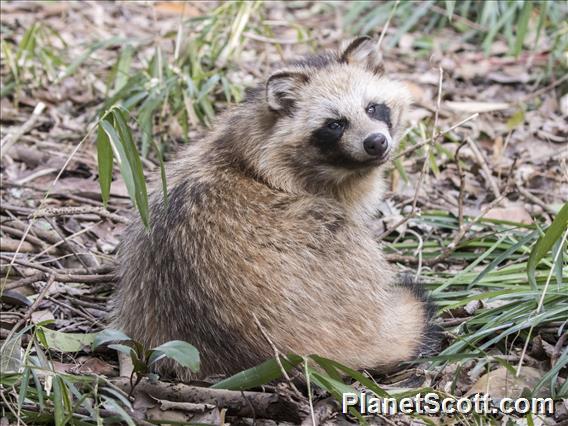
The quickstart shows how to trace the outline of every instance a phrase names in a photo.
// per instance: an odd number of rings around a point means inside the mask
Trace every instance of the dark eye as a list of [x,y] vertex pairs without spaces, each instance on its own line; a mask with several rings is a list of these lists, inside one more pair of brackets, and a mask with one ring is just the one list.
[[332,130],[339,130],[343,129],[344,125],[342,122],[338,121],[333,121],[328,124],[327,127]]
[[390,128],[392,127],[391,118],[391,110],[386,104],[382,103],[380,104],[372,104],[366,107],[366,111],[367,115],[371,118],[375,120],[384,122]]

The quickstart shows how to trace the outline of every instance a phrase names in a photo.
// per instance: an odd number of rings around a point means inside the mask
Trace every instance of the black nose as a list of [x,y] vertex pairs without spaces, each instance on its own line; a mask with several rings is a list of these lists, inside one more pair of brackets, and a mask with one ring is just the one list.
[[385,135],[381,133],[376,133],[367,137],[363,142],[364,148],[367,154],[377,157],[382,157],[386,153],[388,146],[388,141]]

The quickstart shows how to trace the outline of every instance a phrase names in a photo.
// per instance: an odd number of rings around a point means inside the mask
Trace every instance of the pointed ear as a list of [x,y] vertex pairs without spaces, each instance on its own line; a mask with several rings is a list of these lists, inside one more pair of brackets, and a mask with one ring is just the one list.
[[382,58],[382,55],[379,50],[377,41],[366,36],[359,37],[349,43],[340,56],[340,62],[361,66],[378,75],[383,74],[384,70]]
[[289,113],[293,107],[299,91],[303,85],[309,81],[309,77],[301,72],[297,71],[280,71],[271,75],[268,79],[266,85],[266,97],[269,108],[275,111],[281,111],[287,113]]

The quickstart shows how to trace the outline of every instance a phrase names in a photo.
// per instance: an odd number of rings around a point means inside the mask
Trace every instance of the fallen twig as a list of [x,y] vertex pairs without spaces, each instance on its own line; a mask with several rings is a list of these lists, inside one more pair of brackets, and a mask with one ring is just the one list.
[[165,410],[179,410],[188,412],[193,413],[204,413],[211,410],[216,407],[212,404],[195,403],[185,402],[175,402],[164,400],[155,399],[160,405],[160,409]]
[[460,160],[460,153],[462,148],[468,141],[463,141],[456,150],[455,155],[455,161],[457,168],[460,181],[460,186],[458,202],[458,218],[459,228],[461,229],[463,225],[463,212],[464,208],[465,188],[465,175],[461,167]]
[[[47,252],[47,248],[45,242],[31,234],[27,234],[25,239],[28,242]],[[1,230],[13,236],[21,238],[24,234],[23,230],[22,230],[4,225],[0,225]]]
[[568,74],[565,74],[564,76],[552,83],[547,86],[525,96],[520,99],[517,103],[521,104],[550,90],[561,84],[568,79]]
[[485,178],[496,198],[501,195],[497,184],[493,178],[491,169],[489,168],[488,161],[485,157],[481,150],[475,142],[469,138],[465,139],[471,148],[475,158],[482,170]]
[[[289,399],[285,399],[280,395],[273,393],[254,392],[248,391],[244,392],[209,388],[193,386],[179,383],[177,384],[162,382],[151,383],[148,379],[144,377],[137,386],[134,395],[144,393],[156,399],[180,402],[215,405],[219,408],[226,408],[228,415],[244,417],[251,417],[255,414],[257,418],[271,419],[278,421],[287,421],[299,423],[306,412],[305,407]],[[130,383],[128,378],[118,378],[110,381],[117,387],[128,394],[130,388]]]
[[26,122],[21,126],[17,128],[13,131],[7,134],[1,142],[1,147],[0,158],[2,158],[19,139],[23,135],[30,131],[35,126],[38,119],[42,113],[46,106],[43,102],[39,102],[34,109],[32,113]]
[[113,221],[121,223],[128,224],[129,220],[126,218],[111,212],[101,207],[84,206],[82,207],[72,207],[50,208],[37,211],[29,216],[37,218],[42,217],[48,217],[69,216],[89,214],[95,214],[101,217],[113,220]]
[[[107,266],[93,269],[94,274],[72,274],[65,272],[67,270],[55,270],[42,265],[28,262],[18,259],[11,259],[3,254],[0,258],[6,260],[10,260],[14,263],[42,271],[42,275],[37,274],[30,277],[27,277],[13,283],[1,285],[2,290],[9,290],[38,281],[45,278],[46,274],[54,275],[56,281],[67,283],[71,282],[78,283],[110,283],[116,281],[116,275],[112,274],[101,273],[97,274],[97,272],[102,271],[107,272],[110,268]],[[41,278],[31,282],[32,278],[37,278]]]
[[516,189],[521,195],[533,203],[538,205],[543,208],[546,212],[552,215],[556,215],[557,211],[549,205],[550,204],[545,203],[522,186],[518,179],[515,183]]

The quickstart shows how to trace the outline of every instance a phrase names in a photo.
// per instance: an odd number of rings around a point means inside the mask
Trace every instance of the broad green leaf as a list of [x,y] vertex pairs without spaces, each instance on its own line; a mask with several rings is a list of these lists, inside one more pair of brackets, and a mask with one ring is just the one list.
[[121,175],[125,183],[129,196],[135,205],[135,186],[129,162],[127,161],[125,152],[119,136],[111,123],[105,119],[100,122],[100,124],[106,133],[113,148],[118,154],[119,164]]
[[122,344],[111,344],[107,347],[126,354],[130,356],[134,353],[134,349],[130,346]]
[[41,328],[45,337],[48,348],[57,350],[61,352],[78,352],[87,346],[91,346],[95,340],[97,333],[65,333],[45,328]]
[[188,368],[192,371],[195,372],[199,371],[200,365],[200,358],[198,350],[192,345],[184,341],[174,340],[165,343],[157,347],[153,348],[153,351],[164,353],[169,358],[174,360],[181,365]]
[[536,267],[539,262],[550,250],[556,241],[561,238],[561,235],[566,231],[568,223],[568,202],[563,206],[554,219],[551,225],[548,227],[543,236],[540,237],[535,244],[530,254],[527,265],[527,273],[529,281],[533,289],[537,289],[537,284],[535,276]]
[[17,334],[12,336],[9,340],[0,341],[0,371],[3,373],[19,372],[24,362],[24,352],[22,348],[22,334]]
[[117,130],[123,145],[125,155],[131,169],[135,190],[135,202],[143,222],[147,228],[149,224],[149,211],[147,190],[140,156],[133,141],[131,132],[126,122],[127,118],[125,111],[115,108],[112,113]]
[[112,147],[108,135],[99,123],[96,142],[98,163],[99,181],[103,203],[106,208],[110,195],[110,191],[112,179],[113,157]]
[[[278,364],[274,358],[272,358],[257,366],[238,373],[213,385],[211,388],[233,390],[245,390],[263,385],[281,377],[282,373]],[[286,359],[281,356],[281,362],[284,369],[288,372],[303,361],[302,357],[295,355],[288,355]]]
[[131,341],[131,338],[126,335],[122,331],[113,329],[106,329],[98,333],[97,332],[93,344],[93,349],[98,347],[109,342],[126,341]]
[[134,48],[132,45],[128,45],[121,50],[119,59],[116,66],[115,78],[113,92],[114,94],[124,87],[128,80],[129,76],[128,72],[129,72],[134,52]]
[[151,366],[158,361],[166,357],[166,354],[162,352],[153,350],[149,350],[150,354],[147,358],[147,363],[149,367]]

